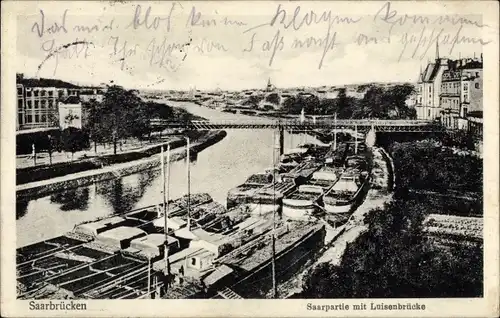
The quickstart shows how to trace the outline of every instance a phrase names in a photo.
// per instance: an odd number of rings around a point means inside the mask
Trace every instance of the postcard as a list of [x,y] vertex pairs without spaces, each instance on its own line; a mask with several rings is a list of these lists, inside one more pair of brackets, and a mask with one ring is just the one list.
[[481,1],[282,1],[6,1],[2,7],[1,208],[2,316],[29,317],[323,317],[327,316],[410,317],[495,317],[499,315],[498,60],[499,29],[498,2]]

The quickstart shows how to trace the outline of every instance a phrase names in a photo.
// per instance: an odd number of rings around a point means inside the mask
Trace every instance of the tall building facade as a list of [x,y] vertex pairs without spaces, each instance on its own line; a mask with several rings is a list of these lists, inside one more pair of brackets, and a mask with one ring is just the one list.
[[26,129],[41,128],[58,127],[57,108],[57,91],[55,87],[25,87],[25,99],[24,118],[24,122],[21,128]]
[[441,113],[440,110],[440,97],[443,74],[448,68],[448,59],[438,57],[434,63],[429,63],[426,67],[424,71],[420,73],[417,85],[417,89],[415,107],[418,119],[429,120],[434,120],[440,118]]
[[444,72],[440,98],[442,118],[441,118],[443,125],[449,129],[468,129],[469,114],[473,114],[482,113],[483,93],[483,85],[482,56],[481,59],[461,59],[449,62],[449,69]]

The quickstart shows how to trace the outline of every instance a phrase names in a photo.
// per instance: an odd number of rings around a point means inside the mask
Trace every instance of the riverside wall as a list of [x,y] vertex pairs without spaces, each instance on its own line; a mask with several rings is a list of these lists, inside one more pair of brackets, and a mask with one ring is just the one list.
[[[114,165],[99,169],[90,170],[55,178],[18,185],[16,188],[16,195],[17,199],[29,198],[30,199],[47,195],[54,192],[85,186],[95,183],[114,179],[137,173],[142,171],[154,169],[160,167],[160,156],[155,156],[142,159]],[[190,148],[191,153],[197,153],[222,140],[228,134],[224,131],[208,132],[208,134],[192,144]],[[186,157],[187,153],[186,149],[174,149],[171,154],[170,162],[180,160]]]

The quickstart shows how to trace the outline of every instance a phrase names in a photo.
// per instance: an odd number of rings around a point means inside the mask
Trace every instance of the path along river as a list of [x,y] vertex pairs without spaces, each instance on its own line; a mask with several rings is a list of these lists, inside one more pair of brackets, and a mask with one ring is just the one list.
[[[70,230],[78,223],[114,213],[122,213],[132,209],[155,204],[162,202],[162,183],[160,170],[147,171],[109,181],[101,182],[89,186],[58,192],[48,196],[28,201],[17,201],[16,217],[17,237],[16,245],[20,247],[59,235]],[[191,162],[191,193],[207,192],[217,201],[225,205],[227,190],[244,182],[250,174],[260,172],[272,166],[273,154],[273,130],[227,130],[228,134],[223,140],[199,153]],[[175,199],[187,193],[186,160],[171,163],[170,190],[170,199]],[[224,119],[253,119],[251,117],[226,113],[189,103],[169,102],[170,105],[182,107],[194,114],[211,120]],[[316,142],[311,136],[285,134],[285,151],[305,141]]]

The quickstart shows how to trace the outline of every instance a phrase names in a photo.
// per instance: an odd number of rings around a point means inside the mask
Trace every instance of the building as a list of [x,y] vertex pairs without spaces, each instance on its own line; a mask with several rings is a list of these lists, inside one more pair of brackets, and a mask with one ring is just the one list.
[[461,129],[466,130],[468,126],[468,112],[482,112],[482,79],[483,75],[482,68],[482,55],[481,60],[477,59],[461,59],[454,61],[449,61],[447,70],[443,73],[443,78],[441,88],[441,96],[440,100],[441,108],[441,120],[444,126],[450,129]]
[[80,90],[79,95],[81,101],[84,102],[89,102],[92,100],[94,100],[99,103],[102,103],[104,99],[104,95],[102,91],[100,89],[96,88],[84,88]]
[[441,121],[446,128],[450,129],[458,129],[458,121],[460,109],[461,101],[461,75],[459,70],[453,69],[449,69],[444,72],[442,81],[440,102],[441,106]]
[[70,96],[65,99],[58,102],[59,125],[61,129],[65,129],[69,127],[72,127],[80,129],[82,128],[82,105],[81,101],[78,97],[74,96]]
[[63,99],[64,99],[70,96],[76,96],[78,97],[80,93],[80,89],[76,87],[74,88],[60,87],[62,88],[57,88],[58,98]]
[[24,87],[21,83],[16,85],[17,89],[17,101],[16,122],[16,130],[17,130],[21,129],[19,128],[24,125],[24,118],[25,104],[24,91]]
[[462,60],[459,66],[461,73],[461,102],[459,116],[459,129],[467,129],[468,123],[469,113],[473,112],[477,114],[478,112],[482,113],[483,109],[483,85],[482,54],[480,60],[472,59]]
[[18,102],[17,106],[16,119],[17,124],[16,127],[17,130],[25,130],[41,128],[57,128],[59,124],[58,104],[57,103],[59,99],[65,99],[71,96],[75,97],[79,95],[79,87],[70,83],[55,79],[33,78],[24,78],[23,74],[16,74],[16,82]]
[[439,58],[439,54],[434,63],[429,63],[423,72],[420,73],[419,79],[417,84],[416,101],[415,107],[417,115],[417,119],[430,120],[434,120],[440,118],[441,113],[440,102],[440,97],[443,74],[448,68],[448,60],[444,58]]
[[57,111],[56,104],[57,106],[57,91],[55,87],[30,87],[24,86],[25,96],[25,103],[23,124],[19,129],[26,129],[57,127],[58,124]]
[[273,91],[277,88],[272,84],[271,85],[271,81],[269,77],[268,82],[266,88],[266,90],[264,91],[269,92]]

